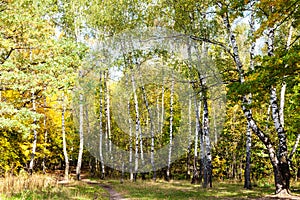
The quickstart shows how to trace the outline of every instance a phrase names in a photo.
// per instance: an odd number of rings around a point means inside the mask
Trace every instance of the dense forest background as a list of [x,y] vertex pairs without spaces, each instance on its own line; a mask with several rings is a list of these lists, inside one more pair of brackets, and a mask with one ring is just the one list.
[[[247,189],[258,180],[274,178],[276,193],[289,191],[291,179],[297,181],[300,177],[299,143],[300,137],[300,84],[299,1],[241,0],[228,1],[160,0],[130,0],[122,1],[108,0],[104,1],[96,0],[0,0],[0,176],[24,173],[50,173],[56,170],[64,170],[65,179],[69,179],[71,171],[79,179],[82,170],[88,170],[92,175],[104,178],[121,177],[133,180],[137,178],[158,179],[187,179],[207,187],[214,181],[229,179],[244,181]],[[125,33],[135,34],[151,28],[158,30],[168,30],[189,39],[195,49],[192,53],[199,53],[201,66],[213,66],[220,82],[216,90],[209,78],[198,67],[199,63],[189,63],[179,60],[164,49],[153,49],[147,52],[136,49],[128,52],[109,64],[102,65],[97,62],[107,58],[108,45],[99,45]],[[142,63],[155,58],[157,67],[161,65],[171,72],[157,78],[155,84],[143,84],[144,75],[155,77],[155,71],[143,71]],[[130,167],[117,169],[107,162],[110,156],[117,158],[112,143],[130,153]],[[181,137],[180,127],[183,120],[188,120],[185,132],[191,140],[181,141],[187,145],[182,156],[171,163],[172,151],[176,150],[175,138]],[[121,93],[124,107],[120,112],[128,112],[128,134],[117,125],[118,97]],[[141,174],[136,163],[142,163],[142,151],[150,154],[151,170]],[[155,152],[163,147],[168,147],[165,165],[161,168],[155,165]],[[187,80],[184,86],[193,92],[188,95],[178,92],[182,83],[173,77],[175,72]],[[122,74],[123,86],[119,92],[115,74]],[[97,150],[90,148],[86,141],[97,140]],[[183,97],[188,111],[184,113],[180,101]],[[223,104],[214,104],[219,98]],[[148,132],[149,137],[141,139]]]

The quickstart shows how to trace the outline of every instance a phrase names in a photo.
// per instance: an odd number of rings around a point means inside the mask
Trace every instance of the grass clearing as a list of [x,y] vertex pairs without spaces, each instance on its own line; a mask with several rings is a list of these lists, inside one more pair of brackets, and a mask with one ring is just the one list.
[[[0,200],[16,200],[20,199],[33,200],[41,200],[39,199],[48,200],[59,200],[63,199],[65,200],[70,199],[83,200],[98,199],[109,200],[109,194],[100,186],[96,184],[90,184],[83,182],[75,181],[71,181],[66,184],[59,184],[49,176],[41,175],[34,175],[32,176],[25,176],[9,177],[0,180]],[[45,180],[51,180],[50,182],[46,182]],[[48,184],[41,184],[46,183]]]
[[[262,197],[266,197],[274,193],[274,185],[267,181],[258,182],[252,190],[247,190],[243,188],[243,183],[230,181],[220,182],[213,182],[213,188],[204,189],[199,185],[193,185],[188,181],[174,181],[167,182],[159,179],[157,182],[139,180],[134,183],[127,180],[122,184],[117,180],[84,179],[81,181],[73,181],[63,184],[57,184],[56,180],[46,175],[34,175],[32,176],[26,176],[8,177],[4,179],[0,179],[0,200],[20,199],[33,200],[43,199],[47,200],[74,199],[80,200],[97,199],[110,199],[109,193],[101,186],[108,186],[119,193],[123,197],[133,200],[151,200],[172,199],[181,200],[179,199],[199,200],[203,199],[207,200],[220,199],[257,199]],[[292,193],[300,197],[300,182],[292,182]]]
[[129,181],[125,181],[122,185],[117,181],[107,181],[107,184],[112,185],[114,189],[127,198],[139,200],[154,199],[152,200],[161,199],[180,199],[199,200],[204,199],[208,200],[215,199],[255,199],[273,194],[274,192],[274,188],[272,185],[264,186],[259,186],[255,187],[251,190],[244,189],[242,183],[228,182],[224,182],[214,183],[213,188],[209,188],[205,189],[198,185],[192,185],[187,181],[170,181],[172,182],[160,181],[154,182],[148,181],[144,181],[138,180],[135,184]]

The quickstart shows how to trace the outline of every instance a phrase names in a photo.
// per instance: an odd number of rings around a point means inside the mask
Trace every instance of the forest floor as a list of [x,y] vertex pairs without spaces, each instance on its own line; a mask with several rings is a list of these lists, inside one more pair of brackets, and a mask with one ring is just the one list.
[[[279,197],[271,194],[274,192],[274,186],[266,181],[262,181],[254,186],[253,189],[249,190],[244,189],[242,182],[224,181],[214,181],[213,187],[204,189],[199,185],[192,185],[189,181],[181,180],[173,180],[169,182],[162,180],[158,180],[154,182],[150,180],[137,180],[137,182],[131,182],[127,179],[121,184],[120,180],[112,179],[103,180],[82,176],[81,181],[75,181],[73,177],[70,181],[59,180],[53,185],[38,188],[33,185],[42,185],[50,176],[38,175],[25,183],[27,179],[21,179],[24,181],[23,190],[20,184],[22,182],[20,178],[16,177],[8,180],[4,179],[0,179],[0,200],[13,199],[66,199],[74,199],[83,200],[92,199],[121,200],[125,199],[130,200],[148,200],[179,199],[199,200],[203,199],[207,200],[220,199],[231,200],[229,199],[272,200],[276,199],[285,200],[300,200],[300,181],[292,183],[292,196],[283,196]],[[6,185],[8,187],[2,187]]]
[[292,190],[299,192],[293,192],[293,195],[288,195],[279,197],[275,195],[269,195],[274,192],[274,188],[272,185],[258,186],[252,188],[254,189],[248,190],[244,189],[242,183],[237,183],[229,181],[221,182],[215,182],[212,188],[208,188],[204,189],[199,185],[193,185],[189,183],[191,182],[180,180],[182,181],[171,181],[169,182],[161,180],[154,182],[148,180],[146,181],[139,180],[135,183],[128,181],[122,183],[118,180],[107,180],[105,184],[110,186],[118,192],[119,192],[120,196],[133,200],[162,199],[175,199],[204,200],[223,199],[227,200],[234,199],[247,199],[272,200],[276,199],[285,200],[300,200],[299,183],[297,188]]
[[112,200],[121,200],[125,199],[122,194],[121,194],[115,190],[114,190],[110,184],[104,183],[103,182],[103,181],[92,180],[87,178],[83,178],[81,181],[86,183],[90,185],[97,185],[101,187],[102,189],[106,190],[109,196],[109,199]]

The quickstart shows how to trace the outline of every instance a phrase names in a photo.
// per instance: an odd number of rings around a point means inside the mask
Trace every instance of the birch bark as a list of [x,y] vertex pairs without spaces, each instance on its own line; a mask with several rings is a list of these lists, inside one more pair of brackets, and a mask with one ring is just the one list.
[[103,154],[103,112],[103,91],[102,86],[103,88],[102,81],[102,72],[100,72],[99,77],[99,81],[100,85],[99,86],[99,152],[101,167],[101,174],[100,178],[103,179],[105,178],[105,168]]
[[170,101],[170,124],[169,141],[169,145],[168,160],[166,176],[167,181],[171,180],[170,179],[170,175],[171,159],[172,155],[173,139],[173,115],[174,93],[174,71],[172,74],[171,88]]
[[[34,164],[34,160],[36,151],[37,143],[37,131],[35,127],[33,130],[33,137],[32,150],[29,166],[29,174],[32,175],[33,171]],[[36,97],[34,91],[32,91],[32,109],[35,113],[36,111]],[[34,118],[34,122],[33,122],[36,126],[37,120],[36,122],[36,118]]]
[[68,180],[69,178],[69,160],[67,150],[66,136],[65,131],[65,113],[66,109],[65,102],[64,92],[62,95],[62,114],[61,112],[62,116],[61,118],[62,122],[62,131],[63,147],[63,151],[65,162],[65,172],[64,176],[65,180]]
[[[83,118],[84,114],[83,107],[83,96],[82,92],[84,91],[80,91],[79,98],[79,139],[80,137],[79,150],[78,157],[76,169],[76,179],[79,180],[80,180],[81,167],[82,163],[83,145],[84,140],[83,131],[83,122],[84,124]],[[82,78],[83,74],[81,73],[83,73],[80,69],[79,74],[79,78]]]

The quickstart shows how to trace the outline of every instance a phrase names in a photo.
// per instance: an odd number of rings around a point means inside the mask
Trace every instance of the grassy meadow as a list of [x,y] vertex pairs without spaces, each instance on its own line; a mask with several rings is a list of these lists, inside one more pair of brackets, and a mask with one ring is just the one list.
[[[214,182],[212,188],[205,189],[198,185],[192,185],[190,182],[182,180],[179,181],[175,180],[168,182],[162,180],[158,180],[155,182],[149,180],[145,181],[139,180],[134,183],[126,180],[122,183],[118,180],[114,180],[84,179],[81,181],[70,180],[69,182],[58,182],[57,179],[46,175],[34,175],[32,176],[24,175],[22,176],[9,177],[0,179],[0,200],[21,199],[31,200],[46,199],[65,199],[63,200],[70,199],[85,200],[92,199],[110,199],[110,194],[103,186],[108,186],[113,190],[120,194],[123,198],[134,200],[146,200],[179,199],[199,200],[204,199],[208,200],[215,199],[275,199],[270,197],[274,192],[274,185],[271,184],[271,180],[262,180],[255,183],[252,190],[247,190],[243,188],[243,183],[230,181]],[[292,182],[292,192],[300,198],[300,182]],[[293,197],[292,199],[297,199],[297,197]]]

